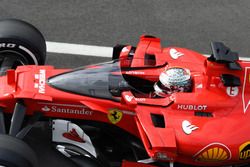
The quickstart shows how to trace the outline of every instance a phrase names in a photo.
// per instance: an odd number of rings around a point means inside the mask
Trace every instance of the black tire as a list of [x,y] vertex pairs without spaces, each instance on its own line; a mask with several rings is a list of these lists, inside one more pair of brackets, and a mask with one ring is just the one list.
[[37,162],[37,158],[33,150],[23,141],[18,139],[11,136],[5,135],[0,135],[0,166],[9,167],[36,167],[38,163]]
[[24,21],[19,20],[15,19],[7,19],[5,20],[0,20],[0,55],[13,55],[13,54],[18,58],[23,61],[21,65],[33,65],[31,64],[39,65],[43,65],[45,64],[46,54],[46,43],[44,38],[40,31],[32,25]]

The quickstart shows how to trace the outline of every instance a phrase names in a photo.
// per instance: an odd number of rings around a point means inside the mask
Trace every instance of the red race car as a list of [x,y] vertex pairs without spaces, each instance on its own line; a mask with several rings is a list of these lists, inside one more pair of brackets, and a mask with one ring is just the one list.
[[76,69],[56,69],[51,66],[44,66],[46,54],[46,44],[42,35],[34,26],[19,20],[1,20],[0,25],[0,85],[0,165],[7,166],[28,167],[37,166],[37,161],[35,155],[31,148],[21,140],[35,125],[39,121],[48,121],[51,128],[52,142],[56,149],[79,165],[95,167],[106,166],[138,167],[163,166],[182,166],[186,165],[201,166],[208,166],[247,165],[250,161],[250,137],[247,133],[250,129],[250,113],[249,108],[250,92],[250,62],[240,60],[237,53],[233,52],[222,43],[218,42],[211,43],[212,53],[208,58],[197,52],[183,48],[172,47],[162,48],[160,44],[160,39],[152,36],[142,36],[137,47],[126,45],[118,45],[114,47],[112,61],[83,67]]

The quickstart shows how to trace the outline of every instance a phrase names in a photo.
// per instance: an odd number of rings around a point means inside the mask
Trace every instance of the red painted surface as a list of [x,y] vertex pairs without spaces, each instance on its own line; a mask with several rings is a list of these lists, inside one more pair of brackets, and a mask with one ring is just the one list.
[[[230,70],[223,64],[207,61],[205,57],[198,53],[187,49],[174,47],[168,48],[161,48],[159,38],[142,38],[133,57],[129,63],[123,61],[131,48],[129,47],[121,53],[121,66],[124,67],[119,75],[124,74],[154,82],[158,81],[159,74],[167,67],[177,66],[188,68],[191,72],[193,83],[192,92],[186,93],[176,93],[164,98],[152,98],[131,91],[123,92],[121,97],[115,97],[117,100],[104,99],[84,96],[62,91],[54,88],[49,85],[42,79],[36,76],[45,72],[45,80],[51,77],[64,72],[69,71],[69,69],[55,69],[50,66],[23,66],[19,67],[14,71],[9,71],[7,76],[0,77],[0,106],[5,107],[5,112],[12,113],[16,99],[24,99],[24,102],[27,106],[27,114],[31,115],[36,111],[42,112],[46,117],[63,118],[69,118],[99,121],[113,124],[139,137],[143,142],[149,156],[157,160],[180,162],[196,165],[212,166],[242,163],[250,162],[250,158],[246,154],[250,151],[246,143],[250,141],[250,137],[248,133],[250,129],[250,113],[249,109],[250,91],[250,62],[238,61],[243,70]],[[220,76],[223,74],[231,74],[240,78],[241,85],[237,87],[225,87],[222,82]],[[165,127],[155,127],[152,121],[151,114],[156,114],[162,116],[165,122]],[[137,61],[144,59],[145,54],[155,55],[155,60],[145,66],[145,61]],[[195,116],[195,112],[211,113],[214,117],[207,117]],[[178,53],[176,57],[171,56],[170,52]],[[89,66],[89,68],[98,68],[98,66]],[[127,161],[124,166],[129,166]]]

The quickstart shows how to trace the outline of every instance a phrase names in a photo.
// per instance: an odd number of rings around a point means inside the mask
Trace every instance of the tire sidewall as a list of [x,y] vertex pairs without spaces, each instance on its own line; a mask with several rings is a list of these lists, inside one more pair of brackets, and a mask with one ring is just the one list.
[[38,59],[35,55],[39,54],[38,53],[37,50],[33,49],[31,49],[30,45],[25,42],[23,41],[25,40],[20,40],[16,37],[17,38],[11,37],[9,38],[0,38],[0,53],[5,52],[14,52],[18,54],[22,57],[22,59],[26,60],[27,65],[33,65],[31,64],[38,65],[45,60]]
[[13,19],[3,19],[5,20],[0,20],[0,52],[3,51],[10,51],[15,52],[24,57],[28,60],[28,65],[33,65],[31,64],[39,65],[43,65],[45,64],[46,54],[46,42],[44,37],[40,31],[30,23],[21,20]]
[[3,165],[7,167],[36,167],[37,165],[37,158],[35,152],[23,141],[18,139],[11,136],[5,135],[0,135],[0,165]]

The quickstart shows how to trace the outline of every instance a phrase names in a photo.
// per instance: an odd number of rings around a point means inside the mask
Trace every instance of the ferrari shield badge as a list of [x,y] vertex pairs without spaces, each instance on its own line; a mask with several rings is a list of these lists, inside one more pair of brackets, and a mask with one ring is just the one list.
[[108,115],[107,115],[110,122],[114,124],[118,123],[122,118],[123,114],[122,111],[121,111],[118,109],[111,109],[108,111]]

